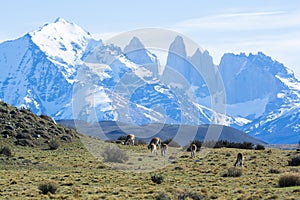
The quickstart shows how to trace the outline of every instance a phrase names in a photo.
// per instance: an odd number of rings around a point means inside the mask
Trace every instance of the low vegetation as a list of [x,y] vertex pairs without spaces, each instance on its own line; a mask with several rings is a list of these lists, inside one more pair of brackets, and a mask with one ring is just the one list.
[[[0,104],[0,193],[1,199],[108,199],[167,199],[206,199],[298,199],[300,195],[299,177],[300,165],[290,165],[296,160],[299,154],[294,150],[268,149],[264,150],[233,148],[212,148],[200,149],[195,158],[191,158],[191,154],[183,148],[170,146],[165,157],[152,155],[145,144],[130,146],[119,143],[110,144],[94,138],[81,135],[71,130],[55,124],[52,119],[44,115],[40,116],[32,115],[26,108],[21,111],[7,105]],[[244,153],[245,159],[242,167],[233,167],[238,152]],[[52,139],[59,142],[59,147],[51,151],[49,145]],[[125,169],[125,166],[140,166],[136,171]],[[205,156],[201,156],[201,151],[206,151]],[[19,123],[19,130],[15,123]]]
[[[300,186],[297,186],[299,177],[299,166],[289,166],[287,162],[297,155],[295,150],[286,150],[272,149],[272,151],[246,150],[231,148],[210,149],[209,153],[204,158],[191,158],[189,152],[182,152],[178,158],[167,152],[166,158],[152,155],[147,149],[147,145],[141,146],[128,146],[117,144],[102,143],[108,146],[101,149],[109,152],[117,151],[137,153],[137,157],[131,158],[131,154],[126,153],[130,160],[121,159],[123,163],[129,165],[135,161],[146,166],[151,165],[150,161],[166,162],[162,168],[137,173],[120,170],[115,170],[111,164],[116,158],[109,158],[104,162],[105,158],[99,159],[88,152],[80,139],[75,139],[71,142],[61,144],[57,150],[51,151],[42,148],[23,146],[14,146],[12,138],[1,138],[0,147],[8,146],[13,153],[13,158],[0,154],[0,184],[1,198],[6,199],[45,199],[49,198],[58,199],[250,199],[256,197],[256,199],[297,199],[300,194]],[[245,153],[244,167],[233,167],[237,154],[240,150]],[[110,154],[117,158],[120,153]],[[40,196],[45,194],[47,197]]]
[[29,110],[24,108],[20,109],[9,105],[0,101],[0,138],[12,139],[15,145],[32,147],[41,148],[49,148],[53,150],[58,148],[60,142],[69,142],[75,137],[79,137],[77,133],[73,130],[62,126],[55,123],[55,121],[50,117],[46,115],[42,115],[38,116],[34,114]]
[[55,150],[59,148],[60,144],[58,140],[54,139],[52,139],[50,140],[48,146],[49,144],[49,149],[51,150]]
[[259,144],[257,146],[256,144],[255,150],[265,150],[265,147],[263,145]]
[[161,184],[164,180],[164,177],[162,175],[156,174],[154,175],[152,175],[151,178],[152,181],[157,184]]
[[289,162],[289,165],[292,166],[300,166],[300,155],[298,155],[292,158],[291,159]]
[[300,174],[295,174],[290,173],[282,175],[279,179],[279,187],[285,187],[296,186],[300,186]]
[[178,195],[178,200],[187,200],[185,199],[200,200],[205,198],[201,195],[190,192],[185,192],[185,193]]
[[46,194],[50,193],[55,194],[57,190],[58,186],[55,183],[51,182],[44,182],[46,183],[41,183],[38,187],[38,188],[41,192],[42,194]]
[[10,147],[6,146],[2,147],[0,147],[0,155],[4,155],[10,157],[12,156],[12,151]]
[[102,152],[103,161],[106,162],[112,162],[123,163],[127,161],[128,161],[129,158],[126,152],[127,151],[123,151],[119,148],[115,147],[108,145],[110,146],[106,146]]
[[162,192],[160,193],[159,194],[155,199],[156,200],[171,200],[171,198],[166,194]]
[[225,177],[238,177],[242,176],[242,169],[237,167],[231,167],[227,170],[228,171],[221,176]]
[[216,141],[207,141],[203,142],[203,141],[202,141],[197,140],[193,141],[186,147],[187,151],[190,151],[190,144],[196,144],[197,148],[197,152],[198,150],[199,152],[201,147],[216,148],[234,148],[245,149],[249,149],[264,150],[264,146],[260,144],[256,145],[256,148],[255,145],[253,143],[249,142],[233,142],[224,140]]

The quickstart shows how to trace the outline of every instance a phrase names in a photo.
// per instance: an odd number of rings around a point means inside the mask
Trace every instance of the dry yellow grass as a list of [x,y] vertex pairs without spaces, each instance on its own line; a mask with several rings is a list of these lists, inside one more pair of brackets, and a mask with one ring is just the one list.
[[[0,199],[155,199],[160,193],[173,199],[178,199],[178,195],[191,194],[201,196],[205,199],[299,199],[300,193],[300,187],[278,188],[278,180],[281,175],[288,172],[300,173],[300,167],[288,166],[288,160],[297,152],[292,150],[269,149],[263,150],[247,150],[223,148],[219,149],[209,149],[207,155],[201,158],[198,151],[196,158],[192,159],[189,152],[181,152],[177,149],[170,148],[165,158],[151,155],[146,146],[117,146],[128,151],[129,159],[126,163],[103,163],[101,159],[101,148],[109,144],[83,136],[82,140],[77,139],[71,143],[62,143],[59,149],[53,151],[36,148],[14,146],[9,139],[0,139],[0,146],[8,146],[12,149],[13,157],[0,156]],[[244,163],[243,174],[239,177],[221,177],[234,163],[237,155],[241,150],[246,156]],[[39,184],[47,181],[56,183],[58,187],[57,193],[44,195],[38,190]],[[155,174],[163,175],[164,180],[160,185],[151,181],[151,176]]]

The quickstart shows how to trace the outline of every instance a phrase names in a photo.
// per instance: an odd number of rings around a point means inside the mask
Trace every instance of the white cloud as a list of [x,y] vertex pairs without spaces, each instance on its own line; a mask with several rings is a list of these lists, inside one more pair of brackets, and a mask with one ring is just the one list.
[[281,11],[272,11],[270,12],[257,12],[237,13],[233,13],[218,15],[203,17],[194,19],[186,20],[176,23],[173,28],[183,31],[209,31],[214,30],[219,31],[252,30],[257,30],[278,29],[292,27],[300,25],[300,12],[293,13],[289,13]]

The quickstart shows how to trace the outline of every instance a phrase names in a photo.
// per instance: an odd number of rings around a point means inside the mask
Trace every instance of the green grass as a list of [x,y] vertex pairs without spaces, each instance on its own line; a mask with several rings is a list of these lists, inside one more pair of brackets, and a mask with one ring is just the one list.
[[[155,199],[159,197],[167,197],[177,200],[179,196],[194,197],[200,197],[204,199],[297,199],[300,195],[300,187],[279,188],[278,183],[280,176],[285,173],[300,171],[300,166],[289,166],[288,161],[295,155],[297,151],[273,149],[271,151],[263,150],[219,149],[207,149],[208,154],[200,159],[198,151],[196,158],[192,159],[189,152],[180,152],[180,149],[170,147],[165,158],[159,155],[155,156],[150,153],[145,145],[130,147],[132,146],[116,145],[122,150],[126,150],[130,158],[124,163],[111,163],[103,162],[101,155],[103,149],[109,144],[99,140],[83,136],[81,140],[77,138],[70,142],[62,142],[57,150],[50,150],[46,148],[14,146],[12,139],[0,138],[0,146],[8,146],[12,152],[12,158],[0,154],[0,199],[125,199]],[[243,174],[239,177],[222,177],[234,164],[237,153],[242,151],[245,155]],[[54,194],[49,193],[45,195],[40,192],[39,185],[44,182],[55,183],[57,190]],[[153,175],[163,176],[163,181],[159,184],[152,181]],[[271,173],[274,168],[281,173]]]

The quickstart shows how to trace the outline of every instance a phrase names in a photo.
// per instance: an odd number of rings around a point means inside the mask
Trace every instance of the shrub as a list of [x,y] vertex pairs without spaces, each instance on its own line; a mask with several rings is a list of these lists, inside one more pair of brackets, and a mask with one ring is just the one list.
[[160,193],[156,198],[156,200],[171,200],[171,198],[167,195],[164,193]]
[[135,141],[135,145],[146,145],[148,143],[145,141],[140,139]]
[[291,168],[290,167],[289,172],[293,172],[298,173],[299,171],[299,169],[297,168]]
[[33,139],[31,135],[28,130],[24,129],[23,131],[22,129],[22,132],[17,134],[16,139],[25,139],[32,140]]
[[55,193],[57,190],[57,185],[55,183],[49,182],[45,182],[47,183],[41,183],[38,187],[38,188],[41,192],[43,194],[48,194],[48,192],[53,193],[51,194],[55,194]]
[[[201,150],[200,149],[200,148],[203,144],[204,147],[215,148],[224,148],[222,147],[231,148],[250,149],[252,149],[254,148],[254,144],[250,142],[242,142],[244,143],[236,142],[231,142],[226,140],[214,141],[214,140],[202,142],[202,141],[195,140],[195,141],[191,142],[197,145],[197,149]],[[187,151],[190,151],[189,147],[186,148],[188,148]]]
[[295,156],[297,157],[293,157],[289,162],[289,166],[300,166],[300,156]]
[[1,134],[4,138],[8,138],[12,136],[14,136],[12,137],[16,136],[16,132],[12,130],[4,130]]
[[255,148],[255,150],[265,150],[265,147],[263,145],[259,144],[257,144]]
[[273,169],[273,168],[269,170],[269,173],[276,174],[280,174],[281,172],[281,171],[277,169]]
[[242,169],[236,167],[232,167],[228,169],[227,173],[225,173],[221,176],[226,177],[240,177],[242,174]]
[[152,176],[151,175],[151,179],[154,183],[158,184],[161,184],[163,182],[164,178],[162,175],[158,175],[156,174]]
[[200,200],[204,198],[202,195],[195,194],[190,192],[187,192],[178,196],[178,200],[192,199],[193,200]]
[[125,141],[127,137],[126,135],[122,136],[124,135],[120,136],[119,136],[117,140],[121,140]]
[[56,139],[52,139],[50,140],[48,145],[50,150],[55,150],[59,148],[60,144]]
[[0,154],[10,157],[12,156],[12,152],[10,148],[11,147],[5,146],[3,147],[1,147],[0,150]]
[[181,145],[175,141],[174,141],[170,138],[171,139],[167,139],[162,142],[162,143],[166,144],[170,147],[174,147],[178,148],[182,146]]
[[284,174],[286,175],[282,175],[279,179],[279,187],[283,187],[296,186],[300,186],[300,175],[298,174]]
[[101,154],[104,159],[105,162],[112,162],[123,163],[127,161],[128,161],[129,158],[126,152],[118,148],[114,148],[110,146],[106,146],[102,152]]
[[55,122],[52,117],[51,117],[47,115],[44,114],[40,115],[41,118],[49,122],[54,123],[55,123]]
[[61,137],[61,141],[62,140],[66,142],[72,142],[72,136],[68,135],[64,135]]
[[26,139],[17,139],[19,140],[15,141],[15,144],[18,145],[23,146],[34,147],[35,145],[32,140]]

